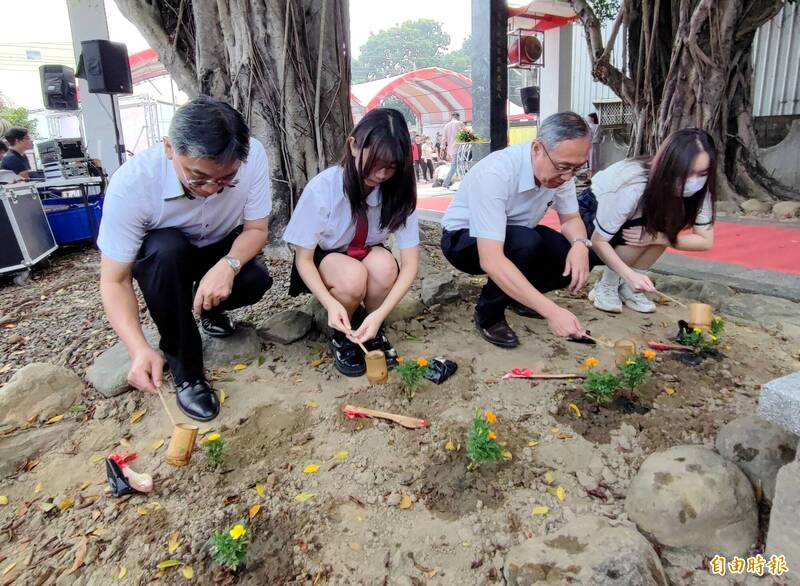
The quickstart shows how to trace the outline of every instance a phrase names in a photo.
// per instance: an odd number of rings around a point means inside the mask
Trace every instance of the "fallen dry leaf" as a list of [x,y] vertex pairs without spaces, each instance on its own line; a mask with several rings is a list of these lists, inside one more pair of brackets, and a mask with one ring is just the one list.
[[581,418],[581,412],[579,408],[576,403],[573,402],[568,404],[569,409],[574,413],[576,417]]
[[255,488],[256,491],[259,497],[264,497],[266,492],[264,485],[260,483],[256,483]]
[[412,507],[413,502],[411,496],[407,495],[403,495],[400,502],[399,507],[401,509],[408,509]]
[[220,389],[219,395],[219,399],[220,405],[224,404],[225,400],[226,400],[227,396],[224,390]]
[[155,441],[151,444],[151,448],[155,451],[156,451],[161,448],[164,444],[166,440],[160,439]]
[[665,388],[665,393],[669,396],[675,395],[676,391],[674,388]]
[[255,504],[250,507],[248,513],[249,515],[249,519],[252,520],[259,512],[261,508],[261,504]]
[[36,484],[34,490],[34,494],[37,495],[43,490],[43,486],[41,482],[40,482]]
[[17,564],[17,562],[13,562],[4,568],[2,575],[5,575],[12,571]]
[[64,498],[59,504],[59,511],[63,511],[73,506],[75,502],[75,498],[71,496]]
[[186,580],[190,580],[194,578],[194,571],[192,567],[187,565],[181,568],[181,572],[183,576]]
[[119,441],[119,445],[124,448],[128,448],[131,446],[130,445],[129,441],[125,438],[121,438]]
[[309,400],[305,402],[304,406],[309,409],[313,409],[319,407],[318,403],[312,400]]
[[51,424],[59,422],[63,420],[64,419],[64,415],[62,413],[61,415],[57,415],[47,420],[46,424]]
[[55,508],[55,504],[48,502],[41,502],[37,504],[41,510],[46,513],[49,512]]
[[123,579],[127,574],[127,570],[125,566],[121,566],[119,570],[118,577],[118,579]]
[[79,569],[83,565],[88,549],[88,540],[84,537],[79,544],[77,548],[76,555],[75,559],[70,569],[66,573],[66,575],[70,575]]
[[533,507],[532,511],[532,515],[535,516],[542,516],[548,514],[549,510],[550,510],[549,507],[542,505],[538,505]]
[[361,544],[354,542],[353,542],[349,544],[351,549],[354,551],[361,551],[362,547]]
[[183,562],[179,560],[175,559],[168,559],[170,560],[165,560],[158,563],[157,566],[158,569],[164,569],[179,566],[183,564]]
[[306,474],[311,474],[319,470],[320,468],[318,465],[314,464],[309,464],[303,469],[303,473]]
[[513,459],[513,455],[509,450],[505,450],[502,452],[502,456],[504,460],[508,461]]
[[81,491],[82,491],[89,487],[91,483],[89,482],[84,482],[79,489]]
[[132,415],[130,421],[133,424],[137,423],[146,414],[147,410],[148,409],[140,409],[142,410],[135,411]]
[[324,363],[324,359],[323,358],[319,358],[310,361],[310,365],[313,367],[317,367]]
[[551,427],[550,430],[551,433],[557,434],[560,432],[560,428],[556,427]]
[[316,493],[305,492],[301,492],[301,493],[295,496],[294,499],[297,502],[304,502],[308,501],[316,496]]
[[528,447],[535,447],[539,444],[539,440],[532,439],[528,441]]
[[552,484],[554,481],[554,476],[553,472],[549,470],[545,472],[544,477],[544,481],[548,484]]
[[349,452],[345,450],[342,450],[333,455],[333,459],[340,461],[346,461],[349,455]]
[[456,451],[456,446],[452,439],[449,439],[444,448],[448,451]]
[[171,556],[178,548],[180,544],[179,540],[179,536],[178,532],[172,532],[170,536],[168,543],[168,552]]
[[247,368],[247,366],[246,364],[238,363],[239,364],[234,365],[232,369],[234,372],[243,370]]
[[548,488],[548,493],[555,497],[560,501],[564,501],[566,497],[566,491],[563,486],[559,486],[555,488]]
[[3,495],[0,495],[0,505],[5,506],[6,504],[7,506],[9,501],[7,496]]
[[90,460],[92,464],[96,464],[104,460],[105,456],[101,454],[95,454]]

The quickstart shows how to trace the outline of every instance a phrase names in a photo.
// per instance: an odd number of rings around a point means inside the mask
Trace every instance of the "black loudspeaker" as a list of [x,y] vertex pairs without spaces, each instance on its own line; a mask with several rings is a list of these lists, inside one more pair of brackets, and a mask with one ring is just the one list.
[[75,75],[71,68],[61,65],[43,65],[39,68],[44,107],[50,110],[79,110],[78,104]]
[[520,95],[525,114],[539,114],[540,110],[540,88],[536,86],[529,86],[520,88]]
[[78,69],[78,77],[86,79],[90,93],[111,94],[133,94],[133,87],[130,66],[126,45],[105,40],[90,40],[81,42],[82,49]]

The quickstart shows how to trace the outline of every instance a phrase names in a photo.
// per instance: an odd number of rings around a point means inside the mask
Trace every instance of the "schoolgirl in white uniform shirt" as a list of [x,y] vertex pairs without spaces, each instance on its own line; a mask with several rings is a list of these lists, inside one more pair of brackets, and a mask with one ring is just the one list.
[[623,304],[634,311],[649,313],[655,311],[655,304],[643,293],[655,291],[654,285],[644,272],[654,264],[668,246],[685,251],[704,251],[712,247],[714,238],[716,151],[712,137],[703,130],[692,128],[677,131],[668,136],[652,159],[632,159],[619,162],[593,176],[591,186],[578,197],[580,210],[592,240],[593,249],[606,266],[602,276],[588,296],[597,309],[620,314]]
[[[293,296],[307,292],[313,294],[328,312],[328,324],[334,330],[329,344],[336,368],[346,376],[361,376],[366,370],[363,354],[355,342],[362,342],[369,350],[383,349],[390,365],[396,360],[396,353],[386,338],[382,325],[386,317],[407,293],[417,275],[419,260],[419,231],[416,210],[416,182],[412,159],[410,135],[403,116],[397,110],[380,108],[369,111],[355,127],[348,138],[339,164],[324,171],[309,181],[299,200],[284,234],[284,240],[295,248],[295,259],[289,293]],[[392,233],[401,252],[399,264],[384,244]]]

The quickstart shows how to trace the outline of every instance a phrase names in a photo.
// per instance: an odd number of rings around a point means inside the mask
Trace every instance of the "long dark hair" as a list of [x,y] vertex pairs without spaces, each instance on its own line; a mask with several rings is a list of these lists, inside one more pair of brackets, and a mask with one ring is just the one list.
[[[659,233],[665,234],[671,243],[675,245],[679,232],[695,223],[698,213],[707,194],[711,194],[712,210],[715,215],[717,158],[715,144],[713,139],[704,129],[688,128],[673,132],[665,139],[652,159],[639,159],[648,171],[648,181],[640,202],[646,232],[652,235]],[[710,161],[706,183],[703,188],[690,197],[683,198],[684,183],[691,172],[696,157],[703,152],[708,154]]]
[[[383,166],[395,165],[396,169],[394,175],[380,185],[382,199],[380,229],[393,232],[405,225],[406,219],[415,211],[417,200],[415,174],[413,168],[410,134],[403,115],[398,110],[387,108],[377,108],[368,112],[356,125],[348,137],[340,163],[344,170],[344,189],[350,203],[354,221],[362,210],[366,209],[366,198],[369,193],[364,191],[363,179],[369,176],[378,165]],[[351,152],[349,137],[354,137],[356,148],[363,150],[359,167]]]

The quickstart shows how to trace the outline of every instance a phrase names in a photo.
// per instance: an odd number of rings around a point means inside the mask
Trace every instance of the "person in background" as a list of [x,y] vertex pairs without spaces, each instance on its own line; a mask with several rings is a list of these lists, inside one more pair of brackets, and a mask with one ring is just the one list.
[[716,190],[717,153],[712,136],[703,130],[689,127],[669,135],[652,158],[623,160],[598,173],[579,198],[581,213],[592,240],[593,250],[606,266],[600,279],[590,293],[589,298],[597,309],[620,314],[624,305],[634,311],[649,313],[655,311],[655,304],[643,293],[655,290],[652,281],[644,274],[670,246],[682,251],[705,251],[713,245]]
[[600,130],[598,115],[593,112],[588,115],[588,124],[591,131],[592,139],[592,146],[589,159],[589,175],[590,179],[597,171],[599,166],[599,150],[602,137],[602,131]]
[[426,182],[433,181],[434,163],[435,154],[430,137],[425,136],[421,145],[421,163],[424,179]]
[[436,154],[437,152],[439,162],[446,162],[447,158],[446,147],[443,136],[441,132],[437,132],[435,146]]
[[420,181],[421,169],[421,149],[422,137],[418,134],[413,134],[411,146],[412,159],[415,175],[416,181]]
[[180,410],[191,419],[209,421],[218,415],[221,403],[204,374],[202,341],[195,315],[200,318],[200,327],[206,335],[223,338],[236,332],[225,311],[257,303],[273,282],[260,256],[268,236],[268,217],[272,209],[268,158],[262,145],[251,136],[243,116],[224,101],[200,95],[181,106],[174,114],[167,139],[124,163],[112,176],[106,194],[97,244],[101,251],[100,292],[109,322],[128,349],[132,361],[128,377],[129,384],[141,390],[155,392],[162,383],[164,361],[160,353],[149,345],[142,331],[137,300],[131,280],[135,278],[160,335],[160,347],[170,369]]
[[[383,350],[389,365],[396,364],[397,354],[385,336],[383,322],[407,293],[416,277],[419,263],[419,230],[416,209],[417,197],[412,158],[412,144],[403,115],[395,109],[377,108],[370,111],[358,122],[345,143],[341,162],[312,178],[305,187],[284,234],[284,240],[294,248],[295,256],[289,291],[290,296],[311,292],[328,312],[328,324],[333,330],[329,345],[336,369],[345,376],[362,376],[366,370],[364,355],[357,345],[359,341],[369,350]],[[390,235],[394,235],[400,254],[400,265],[385,245]]]
[[25,179],[29,179],[30,165],[29,161],[25,153],[33,148],[33,141],[27,129],[20,127],[12,127],[5,133],[5,139],[10,146],[0,162],[0,168],[11,171]]
[[[7,170],[0,168],[0,184],[7,184],[16,182],[18,180],[18,176],[13,171]],[[2,139],[0,139],[0,162],[8,150],[8,146],[6,142]]]
[[453,181],[457,166],[454,159],[457,146],[456,141],[456,135],[460,129],[465,128],[465,124],[460,120],[460,113],[454,111],[451,115],[451,120],[443,127],[443,136],[446,149],[447,160],[450,162],[450,170],[443,183],[444,187],[449,189]]
[[[493,152],[474,165],[464,177],[452,202],[442,219],[443,231],[441,243],[443,254],[454,267],[469,274],[487,274],[488,279],[478,298],[474,318],[477,331],[488,342],[503,348],[519,346],[519,339],[505,320],[506,306],[524,317],[545,318],[551,331],[558,336],[579,337],[586,333],[575,315],[546,297],[543,293],[564,288],[576,293],[585,285],[590,271],[589,244],[583,222],[579,214],[574,177],[586,164],[591,143],[590,130],[582,117],[572,112],[553,114],[542,122],[537,139]],[[561,233],[539,224],[551,205],[559,215]]]

